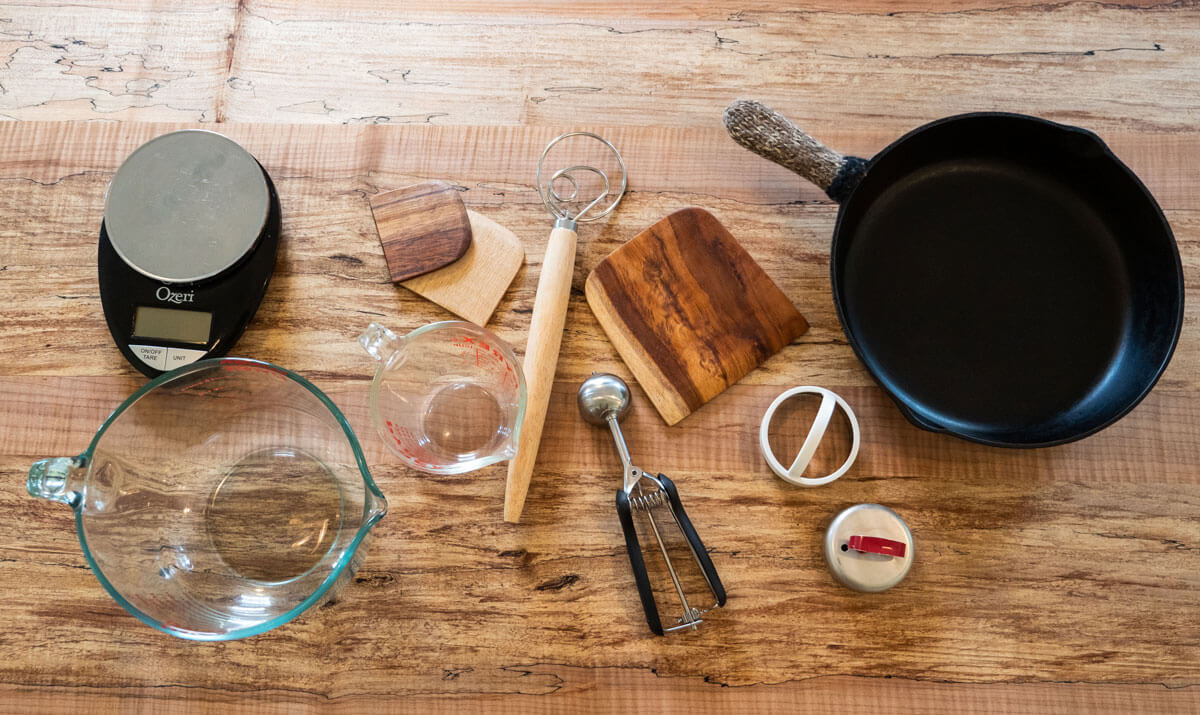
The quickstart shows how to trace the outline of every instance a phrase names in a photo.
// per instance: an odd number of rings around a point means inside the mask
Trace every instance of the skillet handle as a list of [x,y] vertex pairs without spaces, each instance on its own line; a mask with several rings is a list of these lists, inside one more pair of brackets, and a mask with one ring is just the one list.
[[845,156],[827,147],[800,129],[778,112],[757,101],[740,99],[729,104],[724,113],[724,123],[730,136],[744,147],[798,174],[823,190],[834,201],[843,202],[854,190],[866,169],[867,160],[857,157]]

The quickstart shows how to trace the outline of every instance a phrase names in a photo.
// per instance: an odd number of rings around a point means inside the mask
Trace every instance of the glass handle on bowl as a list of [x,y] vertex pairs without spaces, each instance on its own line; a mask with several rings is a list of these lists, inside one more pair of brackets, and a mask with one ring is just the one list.
[[86,460],[82,457],[60,457],[36,460],[30,468],[27,480],[27,491],[31,496],[61,502],[74,507],[81,503],[84,478],[86,474]]
[[378,495],[372,494],[368,491],[366,509],[367,521],[372,523],[376,522],[386,514],[388,509],[388,504],[386,499],[382,494]]
[[376,360],[386,364],[391,357],[400,349],[401,341],[392,331],[376,322],[372,322],[364,332],[358,337],[358,341],[369,355]]

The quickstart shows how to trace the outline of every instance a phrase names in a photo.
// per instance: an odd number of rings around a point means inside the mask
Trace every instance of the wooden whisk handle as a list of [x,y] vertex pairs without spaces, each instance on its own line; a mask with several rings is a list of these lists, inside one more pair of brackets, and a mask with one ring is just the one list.
[[550,235],[538,282],[523,366],[527,391],[526,409],[519,438],[517,455],[509,464],[505,493],[504,520],[514,524],[520,520],[539,446],[554,379],[568,305],[575,258],[577,235],[575,231],[557,226]]

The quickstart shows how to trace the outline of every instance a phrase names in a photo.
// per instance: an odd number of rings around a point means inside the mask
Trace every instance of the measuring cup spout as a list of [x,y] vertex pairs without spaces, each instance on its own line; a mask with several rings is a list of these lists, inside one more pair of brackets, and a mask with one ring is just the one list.
[[376,322],[372,322],[364,332],[359,336],[358,341],[369,355],[376,360],[386,364],[391,360],[393,356],[403,348],[403,339],[397,336],[387,328]]
[[29,471],[27,481],[27,491],[32,496],[64,503],[73,507],[80,503],[86,474],[85,461],[80,458],[61,457],[41,459],[34,462]]

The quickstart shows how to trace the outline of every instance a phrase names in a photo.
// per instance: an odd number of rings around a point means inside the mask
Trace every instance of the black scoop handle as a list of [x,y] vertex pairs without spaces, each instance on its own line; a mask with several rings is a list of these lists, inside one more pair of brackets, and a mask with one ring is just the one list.
[[[627,552],[648,626],[657,635],[665,635],[633,519],[633,508],[628,494],[619,488],[616,494],[616,505],[625,538]],[[664,475],[658,473],[657,478],[668,498],[668,505],[692,552],[716,598],[717,606],[724,606],[727,598],[725,589],[706,549],[684,508],[674,483]]]
[[652,591],[648,574],[633,519],[632,508],[629,497],[622,489],[618,489],[616,495],[616,506],[625,538],[627,551],[647,623],[652,632],[660,636],[664,635],[655,599]]
[[694,554],[705,578],[715,594],[718,606],[724,606],[726,602],[726,593],[718,574],[704,545],[685,511],[675,486],[669,478],[662,474],[656,475],[667,494],[672,511]]

